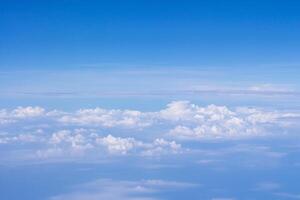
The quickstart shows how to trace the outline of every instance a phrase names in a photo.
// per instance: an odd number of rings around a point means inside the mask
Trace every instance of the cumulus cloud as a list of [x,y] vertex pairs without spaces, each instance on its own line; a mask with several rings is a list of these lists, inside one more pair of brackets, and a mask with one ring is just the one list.
[[207,137],[227,138],[248,136],[265,135],[267,132],[266,128],[271,125],[275,127],[283,124],[284,120],[291,118],[300,117],[299,113],[290,113],[274,111],[265,111],[257,109],[245,107],[240,107],[233,109],[223,106],[209,105],[204,107],[193,104],[187,101],[176,101],[169,103],[165,109],[155,112],[145,112],[130,110],[107,110],[99,108],[93,109],[82,109],[73,114],[62,115],[57,121],[68,124],[87,126],[100,126],[112,128],[115,127],[138,128],[146,128],[150,126],[156,126],[163,125],[171,127],[169,135],[179,138],[197,139]]
[[130,127],[145,127],[151,125],[152,121],[148,114],[145,114],[139,111],[131,110],[108,110],[100,108],[96,108],[94,109],[82,109],[78,111],[74,114],[69,115],[65,115],[60,118],[59,117],[59,121],[66,124],[72,124],[83,125],[96,126],[113,127],[117,126]]
[[154,112],[145,112],[134,110],[109,110],[100,108],[90,109],[81,109],[75,112],[66,112],[55,110],[46,112],[44,108],[38,107],[19,107],[11,111],[0,110],[0,124],[7,124],[33,118],[37,121],[31,121],[31,126],[40,126],[38,119],[41,117],[49,122],[53,123],[53,126],[74,126],[88,128],[93,128],[101,127],[109,129],[118,128],[137,129],[141,130],[154,127],[165,127],[169,128],[168,135],[180,139],[222,138],[231,138],[255,136],[261,136],[270,133],[270,128],[277,128],[289,125],[296,121],[300,119],[300,113],[296,112],[267,111],[256,108],[242,107],[231,109],[225,106],[207,105],[209,106],[201,106],[185,101],[175,101],[168,104],[165,109]]
[[43,115],[45,111],[45,109],[40,107],[34,107],[28,106],[30,107],[19,107],[12,111],[11,114],[14,117],[19,118],[36,117]]
[[175,101],[168,104],[166,109],[160,111],[159,113],[159,117],[163,119],[168,120],[177,121],[182,120],[186,121],[187,120],[191,120],[193,116],[193,111],[195,107],[195,105],[191,104],[187,101]]
[[30,107],[18,107],[10,112],[5,109],[0,110],[0,125],[3,124],[7,124],[16,122],[23,119],[34,118],[42,116],[45,114],[45,109],[41,107],[35,106],[37,107],[33,107],[29,106]]
[[77,129],[73,132],[72,132],[69,130],[64,130],[53,133],[49,141],[49,144],[51,144],[55,146],[59,145],[70,146],[73,150],[77,150],[79,151],[87,149],[94,147],[93,146],[87,138],[81,132],[81,130],[77,130]]
[[117,154],[126,154],[131,150],[134,148],[141,147],[145,145],[142,142],[138,141],[133,138],[125,138],[115,137],[111,135],[108,135],[108,136],[101,138],[97,138],[97,143],[105,146],[110,153]]
[[[154,112],[144,112],[133,110],[109,110],[100,108],[90,109],[80,109],[74,113],[55,110],[46,112],[44,108],[38,107],[19,107],[11,111],[0,110],[0,125],[19,122],[20,124],[24,120],[33,118],[36,120],[31,122],[22,128],[30,126],[41,127],[43,124],[38,120],[42,117],[46,123],[52,123],[52,126],[58,127],[63,126],[65,127],[72,126],[88,128],[93,128],[101,127],[110,129],[119,128],[140,129],[138,130],[146,129],[150,130],[153,127],[169,127],[168,135],[178,139],[224,138],[233,138],[255,136],[260,136],[268,134],[272,132],[272,128],[274,129],[297,123],[300,118],[300,112],[267,111],[255,108],[243,107],[239,107],[232,109],[225,106],[207,105],[209,106],[201,106],[185,101],[175,101],[168,104],[165,109]],[[119,148],[127,149],[131,147],[136,142],[132,140],[126,141],[116,139],[119,143],[124,142]],[[106,145],[114,140],[109,137],[101,142]],[[115,149],[119,149],[118,145]]]
[[126,155],[149,156],[159,156],[169,154],[174,154],[181,153],[185,150],[181,146],[174,141],[168,141],[164,139],[160,138],[156,139],[151,142],[146,142],[140,141],[130,137],[116,137],[112,135],[102,136],[94,132],[90,132],[89,130],[81,129],[76,129],[72,131],[70,130],[62,130],[52,133],[48,138],[45,143],[46,148],[38,150],[36,154],[38,158],[73,157],[83,156],[88,153],[93,154],[105,155],[107,152],[109,156],[110,155]]
[[174,154],[181,153],[184,151],[187,151],[187,149],[182,149],[181,144],[179,144],[174,141],[168,141],[164,139],[160,138],[159,139],[155,139],[153,143],[147,145],[147,147],[142,153],[142,155],[149,156],[165,154],[170,154],[170,153]]
[[0,125],[4,134],[0,134],[0,144],[4,145],[9,144],[34,143],[43,144],[45,148],[38,149],[37,153],[38,157],[45,158],[53,156],[70,156],[85,155],[90,152],[105,152],[112,155],[132,155],[151,156],[180,153],[188,151],[177,142],[180,140],[195,140],[220,138],[231,139],[252,137],[270,135],[280,133],[281,127],[286,132],[291,124],[298,124],[300,117],[300,113],[296,112],[276,111],[267,111],[262,109],[245,107],[230,108],[225,106],[210,105],[206,106],[201,106],[185,101],[174,101],[166,105],[164,109],[151,112],[145,112],[134,110],[111,110],[99,108],[91,109],[83,109],[73,112],[67,112],[55,110],[49,111],[40,107],[19,107],[12,110],[0,109]]
[[167,106],[169,107],[162,111],[162,116],[164,119],[176,121],[178,125],[177,125],[169,131],[169,135],[182,139],[190,139],[213,138],[230,138],[256,136],[264,135],[267,133],[266,126],[271,124],[276,127],[281,122],[278,120],[289,116],[286,114],[275,112],[268,112],[246,107],[231,110],[224,106],[209,105],[205,107],[201,107],[194,104],[190,104],[189,102],[173,102]]

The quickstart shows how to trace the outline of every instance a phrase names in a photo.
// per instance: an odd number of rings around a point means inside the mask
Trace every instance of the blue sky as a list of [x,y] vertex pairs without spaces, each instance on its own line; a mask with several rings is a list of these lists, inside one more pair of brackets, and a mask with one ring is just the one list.
[[298,38],[299,32],[299,2],[274,0],[270,1],[228,1],[215,0],[211,1],[81,1],[1,1],[1,66],[8,68],[39,68],[48,69],[57,68],[61,69],[70,67],[102,65],[109,63],[125,66],[129,65],[156,66],[160,65],[168,67],[175,66],[183,67],[190,66],[222,66],[233,67],[265,65],[289,65],[298,64],[299,42]]
[[300,78],[299,41],[300,3],[292,0],[230,1],[215,0],[209,1],[115,1],[34,1],[0,0],[0,199],[11,200],[23,199],[34,200],[107,200],[162,200],[197,199],[212,200],[277,199],[299,199],[300,137]]

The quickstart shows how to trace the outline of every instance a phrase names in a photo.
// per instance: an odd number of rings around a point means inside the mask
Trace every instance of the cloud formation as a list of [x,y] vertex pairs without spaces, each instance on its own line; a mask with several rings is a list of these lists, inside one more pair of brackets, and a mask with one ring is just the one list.
[[115,127],[115,126],[132,127],[145,127],[151,125],[152,121],[151,122],[151,117],[147,114],[134,110],[108,110],[100,108],[93,109],[82,109],[78,111],[74,114],[70,114],[62,116],[58,119],[61,122],[67,124],[94,126]]
[[210,105],[206,106],[201,106],[185,101],[173,101],[163,109],[151,112],[146,112],[135,110],[124,110],[96,108],[94,109],[83,109],[73,112],[68,112],[56,110],[49,110],[39,107],[19,107],[10,111],[6,109],[0,110],[0,145],[13,145],[30,144],[33,150],[35,150],[34,155],[40,158],[59,157],[75,157],[85,155],[91,152],[95,154],[121,155],[158,156],[186,152],[189,150],[180,144],[182,140],[189,141],[197,141],[205,139],[244,139],[269,135],[282,134],[286,132],[292,127],[298,124],[300,117],[300,113],[296,112],[278,111],[267,111],[262,109],[245,107],[229,108],[225,106]]
[[[148,156],[158,156],[172,154],[176,154],[183,153],[185,149],[182,148],[180,144],[179,144],[174,141],[169,141],[162,138],[157,138],[150,142],[146,142],[142,141],[129,137],[117,137],[110,135],[102,136],[99,134],[90,130],[82,129],[76,129],[74,130],[61,130],[53,133],[48,136],[44,136],[48,138],[41,141],[40,139],[39,143],[43,143],[45,147],[37,150],[34,156],[41,159],[56,158],[76,158],[84,156],[87,154],[96,155],[107,155],[118,156],[125,155]],[[17,139],[23,140],[23,138],[19,138]]]

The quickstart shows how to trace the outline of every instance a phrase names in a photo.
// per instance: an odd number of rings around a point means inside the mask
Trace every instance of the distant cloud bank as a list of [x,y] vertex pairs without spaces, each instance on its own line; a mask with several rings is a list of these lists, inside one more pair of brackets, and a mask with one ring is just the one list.
[[[41,159],[56,157],[75,157],[84,155],[90,152],[102,152],[109,155],[125,155],[156,156],[189,152],[190,149],[181,144],[183,142],[222,139],[243,139],[257,137],[261,137],[285,133],[291,128],[297,126],[300,116],[300,112],[274,111],[268,111],[257,108],[239,107],[231,109],[225,106],[207,105],[209,106],[201,106],[185,101],[174,101],[166,105],[164,109],[152,112],[146,112],[134,110],[126,110],[97,108],[91,109],[83,109],[73,112],[68,112],[56,110],[47,110],[41,107],[18,107],[12,110],[4,109],[0,110],[0,124],[1,128],[0,137],[0,145],[5,146],[15,145],[20,146],[25,145],[29,145],[32,152],[29,157],[33,157]],[[283,129],[286,131],[277,131]]]

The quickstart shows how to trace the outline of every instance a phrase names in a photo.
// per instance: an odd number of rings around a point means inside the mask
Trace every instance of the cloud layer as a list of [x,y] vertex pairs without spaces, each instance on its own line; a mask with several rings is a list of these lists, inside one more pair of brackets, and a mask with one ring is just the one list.
[[87,109],[83,109],[73,112],[69,112],[54,110],[47,111],[45,108],[37,107],[21,107],[11,110],[4,109],[0,110],[0,124],[1,128],[0,137],[0,145],[14,146],[26,145],[34,150],[33,155],[39,158],[59,157],[63,157],[67,156],[72,157],[81,156],[91,152],[112,155],[129,155],[152,156],[181,153],[190,151],[185,145],[179,144],[183,141],[197,141],[205,139],[242,139],[270,135],[283,134],[298,124],[300,117],[300,113],[296,112],[276,111],[268,111],[257,108],[242,107],[230,108],[223,106],[210,105],[206,106],[201,106],[185,101],[175,101],[170,103],[162,110],[151,112],[145,112],[134,110],[122,110],[114,109],[110,110],[102,108]]

